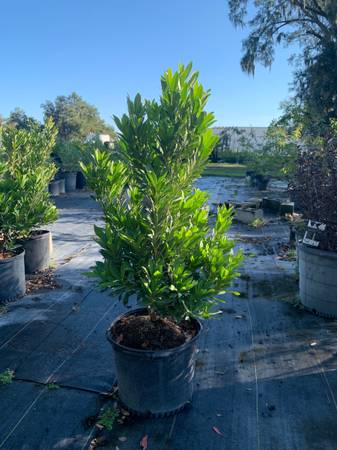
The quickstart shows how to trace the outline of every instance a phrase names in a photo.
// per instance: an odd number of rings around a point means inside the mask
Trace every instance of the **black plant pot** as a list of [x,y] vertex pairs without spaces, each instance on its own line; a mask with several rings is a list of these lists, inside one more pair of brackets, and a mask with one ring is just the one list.
[[65,186],[66,193],[67,192],[74,192],[76,189],[76,184],[77,172],[72,172],[68,171],[70,172],[64,172]]
[[253,177],[255,175],[255,171],[251,170],[247,170],[246,173],[246,177]]
[[25,281],[25,275],[24,258],[25,252],[22,247],[18,247],[12,257],[4,259],[0,259],[0,302],[9,301],[24,296],[26,290]]
[[84,175],[80,170],[78,173],[77,171],[77,176],[76,185],[77,189],[83,189],[86,185],[86,179]]
[[[196,346],[202,327],[200,322],[196,320],[198,328],[198,334],[188,342],[178,347],[166,350],[143,350],[130,348],[117,343],[112,337],[108,329],[107,337],[113,347],[115,360],[120,400],[131,412],[141,416],[159,417],[173,414],[183,409],[192,399],[195,368]],[[122,317],[137,314],[145,314],[147,309],[138,309],[129,312],[119,317],[112,323],[111,327]]]
[[52,249],[52,239],[51,232],[46,230],[42,230],[35,232],[26,240],[22,241],[22,245],[25,250],[25,268],[26,274],[32,274],[38,271],[44,270],[49,266]]
[[56,196],[59,195],[60,191],[60,189],[59,180],[55,180],[50,182],[48,188],[49,192],[52,196]]
[[269,178],[267,178],[261,175],[255,175],[254,179],[255,183],[254,183],[257,188],[257,189],[262,190],[266,190],[269,182]]
[[322,316],[332,318],[337,318],[337,253],[316,248],[312,248],[302,243],[298,243],[297,250],[299,265],[299,286],[301,302],[305,308]]
[[60,178],[59,180],[58,178],[59,188],[59,192],[60,194],[64,194],[66,192],[65,185],[65,180],[64,178]]

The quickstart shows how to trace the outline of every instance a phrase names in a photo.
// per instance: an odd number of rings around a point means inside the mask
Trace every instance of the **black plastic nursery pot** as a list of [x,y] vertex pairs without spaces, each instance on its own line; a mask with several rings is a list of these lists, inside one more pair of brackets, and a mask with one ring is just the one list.
[[114,324],[122,318],[127,316],[148,313],[144,308],[131,311],[118,317],[111,325],[107,332],[107,337],[113,347],[120,400],[125,407],[137,415],[157,417],[175,414],[184,408],[192,400],[196,353],[196,345],[202,329],[201,323],[197,320],[198,333],[191,340],[178,347],[165,350],[144,350],[127,347],[116,342],[112,337],[110,331]]
[[337,253],[310,247],[304,244],[299,242],[297,247],[299,264],[300,292],[300,296],[301,302],[305,308],[324,317],[333,318],[337,318]]
[[73,172],[69,171],[68,172],[64,172],[65,186],[66,193],[67,192],[73,192],[76,190],[76,186],[77,172]]
[[257,188],[257,189],[262,190],[266,190],[269,182],[269,178],[267,178],[261,175],[255,175],[254,178],[254,183]]
[[4,259],[0,259],[0,302],[9,301],[14,300],[20,297],[24,296],[26,290],[25,275],[24,258],[25,252],[23,247],[19,247],[13,251],[13,256]]
[[65,184],[65,180],[64,178],[60,178],[58,179],[59,187],[59,192],[60,194],[64,194],[66,191]]
[[55,180],[50,182],[48,188],[49,192],[52,196],[56,196],[60,194],[60,189],[59,180]]
[[51,253],[52,253],[52,236],[50,231],[44,230],[40,230],[33,233],[29,238],[22,241],[22,245],[25,250],[25,268],[26,274],[32,274],[38,271],[44,270],[49,266]]
[[77,174],[76,187],[78,189],[83,189],[86,185],[86,180],[84,175],[80,170]]

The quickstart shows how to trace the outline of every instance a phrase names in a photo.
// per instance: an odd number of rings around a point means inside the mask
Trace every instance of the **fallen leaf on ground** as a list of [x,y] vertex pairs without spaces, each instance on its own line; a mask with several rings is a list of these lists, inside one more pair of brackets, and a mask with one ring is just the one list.
[[140,443],[140,447],[144,450],[146,450],[148,447],[148,436],[146,435],[141,439]]
[[223,434],[217,427],[213,426],[212,429],[215,433],[221,436],[223,436]]

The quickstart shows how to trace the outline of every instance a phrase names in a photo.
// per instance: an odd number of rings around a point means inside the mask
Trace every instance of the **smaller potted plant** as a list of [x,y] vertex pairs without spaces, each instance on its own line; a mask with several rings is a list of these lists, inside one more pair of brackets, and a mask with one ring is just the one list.
[[61,177],[65,179],[65,192],[73,192],[76,190],[77,176],[78,172],[80,169],[80,162],[82,158],[82,144],[78,142],[72,141],[58,140],[54,149],[54,153],[60,162],[61,173]]
[[297,247],[298,252],[301,302],[308,309],[321,315],[329,317],[337,317],[337,207],[337,129],[332,122],[332,127],[324,138],[312,139],[311,145],[306,145],[299,149],[299,154],[295,174],[290,186],[290,192],[298,207],[308,222],[307,230],[302,240]]
[[57,216],[56,206],[51,203],[47,189],[48,184],[56,172],[56,166],[51,161],[50,157],[55,141],[57,132],[50,118],[43,128],[33,126],[29,129],[7,128],[3,130],[1,144],[2,169],[0,183],[1,207],[0,216],[0,229],[4,237],[3,247],[7,252],[13,245],[21,243],[25,251],[25,268],[27,275],[46,268],[49,264],[52,243],[50,230],[40,230],[41,226],[53,222]]
[[0,164],[0,204],[2,205],[0,211],[0,302],[9,301],[21,297],[25,294],[25,278],[24,251],[23,247],[17,244],[17,239],[20,234],[21,228],[19,221],[20,217],[20,211],[16,208],[19,201],[22,201],[20,181],[24,182],[24,180],[10,180],[3,175],[6,171],[3,161]]
[[140,95],[128,101],[128,115],[115,119],[119,132],[119,140],[114,160],[110,152],[97,150],[90,163],[83,167],[87,180],[103,210],[105,222],[104,228],[94,227],[104,261],[97,262],[92,274],[100,279],[101,286],[110,290],[126,303],[135,295],[141,308],[130,311],[115,320],[106,334],[114,349],[120,400],[127,408],[138,414],[155,416],[175,413],[191,401],[195,366],[196,343],[201,331],[200,318],[209,318],[219,313],[215,307],[222,300],[217,294],[230,290],[242,256],[233,252],[234,243],[225,235],[232,221],[232,211],[224,206],[219,208],[215,227],[209,225],[206,193],[195,188],[194,182],[203,172],[210,154],[217,140],[209,126],[214,122],[213,114],[203,111],[210,93],[204,91],[190,65],[180,67],[174,75],[169,69],[161,79],[162,91],[160,102],[142,101]]
[[297,151],[296,141],[298,132],[297,128],[293,133],[288,132],[286,128],[276,123],[272,122],[267,131],[265,142],[262,144],[251,144],[251,151],[249,152],[248,163],[249,173],[252,184],[260,190],[266,190],[271,178],[278,178],[289,179],[294,170],[294,163],[296,159]]

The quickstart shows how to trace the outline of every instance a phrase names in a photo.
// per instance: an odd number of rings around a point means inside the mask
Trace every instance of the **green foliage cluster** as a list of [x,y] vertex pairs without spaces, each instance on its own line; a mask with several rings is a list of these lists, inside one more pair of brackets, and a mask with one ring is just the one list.
[[301,136],[301,127],[295,127],[291,132],[279,123],[274,120],[268,128],[265,142],[259,147],[252,146],[247,163],[247,167],[256,174],[267,178],[272,177],[290,179],[295,170],[297,154],[298,150],[297,143]]
[[102,142],[98,140],[89,141],[84,143],[80,141],[70,141],[58,139],[55,146],[53,153],[62,171],[79,171],[81,168],[81,163],[87,164],[90,160],[93,153],[97,149],[105,150],[106,146]]
[[119,409],[115,408],[107,408],[107,409],[103,411],[100,415],[98,419],[98,425],[99,425],[110,431],[112,430],[114,425],[118,419],[120,415],[120,413]]
[[0,373],[0,386],[5,385],[11,384],[15,375],[13,370],[7,369],[6,370]]
[[56,166],[52,162],[50,157],[55,141],[57,132],[51,120],[48,120],[43,129],[35,125],[28,129],[21,129],[6,127],[2,130],[0,142],[0,232],[1,235],[0,246],[1,251],[9,250],[16,244],[17,240],[29,236],[34,229],[55,220],[57,215],[56,207],[50,201],[48,191],[48,184],[56,172]]
[[209,95],[198,81],[198,74],[192,71],[192,66],[179,66],[178,72],[166,71],[161,80],[162,92],[160,101],[143,101],[138,93],[133,101],[128,98],[128,114],[114,120],[119,130],[118,161],[113,161],[109,153],[97,150],[90,163],[83,167],[89,185],[94,191],[104,213],[105,227],[95,229],[104,260],[96,263],[92,274],[99,277],[101,286],[110,289],[126,303],[131,296],[136,294],[139,302],[163,316],[170,316],[180,320],[188,316],[209,317],[217,313],[211,308],[222,300],[216,295],[230,288],[233,279],[238,275],[237,270],[242,258],[241,254],[233,252],[234,242],[226,236],[232,220],[232,211],[223,207],[219,208],[214,229],[208,223],[207,193],[194,188],[194,182],[202,173],[217,139],[209,128],[215,117],[204,110]]

